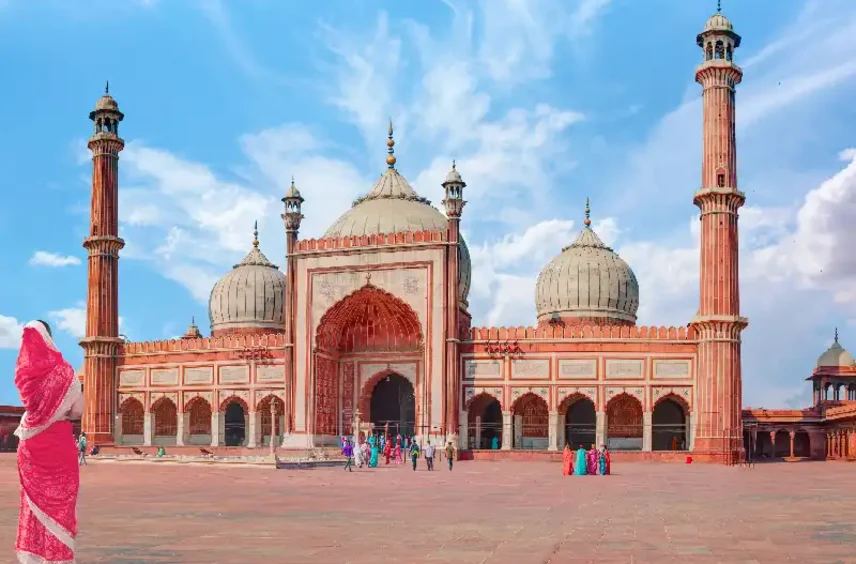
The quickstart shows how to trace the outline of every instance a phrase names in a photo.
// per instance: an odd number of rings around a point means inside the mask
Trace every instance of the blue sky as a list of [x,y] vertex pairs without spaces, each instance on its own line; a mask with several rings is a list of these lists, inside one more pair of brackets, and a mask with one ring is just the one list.
[[[4,84],[0,141],[5,203],[0,208],[0,371],[0,403],[18,403],[12,379],[21,322],[46,316],[58,329],[58,343],[77,367],[86,287],[85,254],[80,244],[87,230],[90,164],[84,142],[92,130],[87,117],[107,81],[126,116],[121,131],[128,144],[120,162],[123,251],[120,295],[123,332],[136,341],[182,335],[193,315],[207,329],[206,299],[212,284],[249,250],[253,220],[259,219],[262,249],[275,262],[283,264],[284,239],[279,200],[293,174],[306,199],[303,236],[319,236],[384,169],[386,118],[396,122],[398,169],[428,198],[441,201],[441,182],[453,157],[469,186],[463,226],[474,256],[472,303],[475,324],[533,324],[536,274],[579,230],[585,196],[591,197],[595,228],[633,267],[641,283],[640,324],[686,324],[696,310],[698,295],[697,209],[691,203],[700,177],[700,89],[692,77],[701,55],[694,38],[715,8],[715,1],[549,0],[428,0],[416,3],[351,0],[321,2],[132,0],[46,1],[0,0],[0,84]],[[740,184],[748,199],[741,218],[742,305],[751,325],[744,335],[744,404],[756,406],[804,405],[811,399],[803,381],[839,326],[843,345],[856,348],[856,260],[848,242],[856,233],[856,114],[851,99],[856,80],[856,4],[847,0],[730,0],[722,6],[744,40],[735,57],[746,73],[737,95]]]

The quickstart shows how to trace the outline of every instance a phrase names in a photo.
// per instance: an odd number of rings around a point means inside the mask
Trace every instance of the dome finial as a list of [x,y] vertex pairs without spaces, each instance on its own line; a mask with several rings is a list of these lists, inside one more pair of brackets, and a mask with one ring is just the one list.
[[105,90],[105,95],[109,95],[109,80],[106,81]]
[[838,331],[837,327],[835,327],[834,334],[834,343],[837,344],[838,344],[839,340]]
[[258,224],[257,219],[254,223],[253,240],[253,247],[258,248],[259,244],[258,235]]
[[717,13],[721,13],[721,0],[717,0]]
[[590,228],[591,224],[590,215],[590,204],[589,199],[590,198],[586,197],[585,216],[584,224],[586,228]]
[[388,147],[388,155],[386,159],[387,164],[389,169],[394,169],[396,162],[396,158],[394,155],[394,150],[393,148],[395,144],[393,137],[393,126],[391,118],[389,120],[387,145]]

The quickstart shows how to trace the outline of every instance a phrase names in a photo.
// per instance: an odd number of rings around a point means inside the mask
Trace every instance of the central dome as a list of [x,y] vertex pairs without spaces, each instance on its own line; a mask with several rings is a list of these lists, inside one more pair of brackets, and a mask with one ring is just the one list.
[[636,322],[639,303],[639,289],[636,277],[630,266],[611,249],[605,245],[590,227],[590,221],[587,216],[585,227],[574,242],[567,247],[542,270],[536,283],[536,306],[539,324],[559,319],[566,322],[632,325]]
[[818,358],[817,367],[837,367],[852,366],[856,365],[856,361],[851,353],[850,353],[839,344],[838,337],[838,333],[836,328],[834,343]]
[[[429,200],[418,195],[411,185],[394,167],[396,161],[392,153],[390,144],[389,166],[366,195],[355,200],[351,209],[346,212],[327,229],[324,236],[333,238],[430,230],[447,230],[449,221],[441,212],[432,206]],[[459,240],[460,260],[460,299],[466,302],[471,282],[471,257],[462,235]]]

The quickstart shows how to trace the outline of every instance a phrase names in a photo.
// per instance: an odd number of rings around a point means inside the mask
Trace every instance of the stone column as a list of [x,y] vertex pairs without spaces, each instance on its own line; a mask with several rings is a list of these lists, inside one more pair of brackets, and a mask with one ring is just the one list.
[[270,454],[271,458],[275,460],[276,454],[277,434],[276,429],[277,415],[276,410],[276,406],[275,402],[271,401],[270,405],[271,427],[269,441]]
[[361,414],[358,409],[354,411],[353,417],[352,430],[354,438],[354,444],[358,446],[359,444],[359,440],[361,421]]
[[794,458],[794,444],[795,434],[794,430],[789,432],[790,446],[790,458]]
[[469,450],[469,445],[468,413],[466,410],[462,410],[459,415],[459,445],[456,450]]
[[474,449],[481,449],[481,431],[482,433],[481,424],[482,421],[481,416],[476,416],[475,421],[475,444]]
[[185,422],[187,414],[183,412],[179,412],[177,415],[176,443],[176,446],[184,446],[185,442]]
[[220,443],[220,413],[217,411],[212,411],[211,416],[211,447],[218,447]]
[[771,450],[772,448],[771,454],[771,458],[775,457],[776,453],[775,431],[771,431],[769,432],[771,443]]
[[143,446],[151,446],[153,433],[152,432],[152,416],[151,412],[144,412],[144,437]]
[[559,414],[559,419],[557,423],[557,427],[558,445],[559,450],[563,450],[566,443],[567,443],[566,436],[566,424],[565,417]]
[[503,450],[511,450],[512,436],[513,414],[511,411],[502,411],[503,419],[502,440],[501,449]]
[[642,449],[644,452],[648,452],[652,451],[652,438],[653,433],[652,422],[652,412],[648,411],[644,411],[642,420],[643,426],[643,442]]
[[114,418],[114,441],[117,446],[122,444],[122,418],[120,413],[117,413]]
[[[608,439],[607,432],[607,415],[605,411],[596,411],[596,438],[595,440],[597,445],[602,445],[607,444]],[[591,445],[584,445],[585,448],[589,448]]]
[[524,437],[523,420],[522,415],[515,414],[513,417],[513,431],[512,448],[521,449],[523,448],[523,435]]
[[258,433],[260,430],[260,414],[256,411],[249,411],[247,416],[248,420],[247,438],[246,445],[249,448],[255,448],[258,443]]
[[689,418],[689,423],[687,433],[686,431],[687,442],[686,446],[687,450],[691,451],[694,449],[695,427],[696,427],[695,422],[696,417],[694,413],[690,413]]
[[558,451],[558,432],[559,416],[558,412],[551,411],[549,414],[548,435],[548,450],[553,451]]

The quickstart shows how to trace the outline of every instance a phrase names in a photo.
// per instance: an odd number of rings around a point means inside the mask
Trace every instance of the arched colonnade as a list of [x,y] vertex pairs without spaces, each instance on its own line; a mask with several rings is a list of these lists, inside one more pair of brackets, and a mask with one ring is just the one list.
[[463,448],[478,450],[502,449],[541,450],[561,450],[566,443],[575,448],[606,444],[613,450],[662,451],[690,451],[692,441],[690,408],[684,399],[671,393],[658,398],[650,412],[645,412],[639,399],[627,393],[617,394],[606,402],[605,409],[598,411],[591,397],[578,393],[566,396],[554,411],[550,411],[546,400],[542,396],[532,392],[524,393],[515,398],[508,409],[504,409],[502,403],[502,390],[498,388],[487,391],[480,391],[467,400],[465,412],[461,418],[461,438],[466,437]]
[[200,395],[186,398],[183,409],[179,410],[173,397],[165,396],[155,399],[146,411],[141,399],[135,396],[125,398],[120,405],[116,418],[116,443],[124,445],[151,446],[224,446],[253,447],[270,444],[273,420],[273,436],[281,441],[284,425],[284,405],[283,400],[272,393],[257,401],[254,410],[250,409],[246,399],[233,395],[224,398],[214,411],[208,398]]

